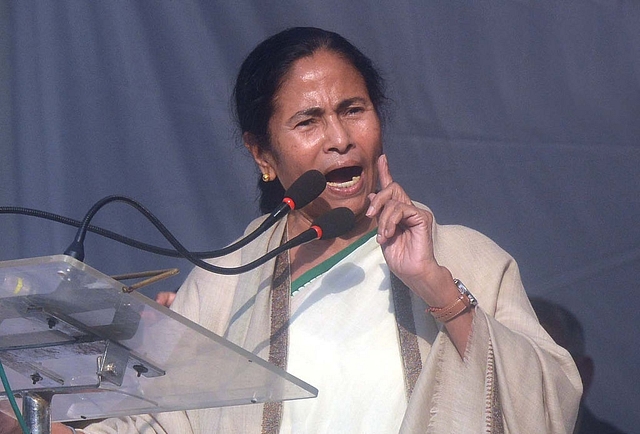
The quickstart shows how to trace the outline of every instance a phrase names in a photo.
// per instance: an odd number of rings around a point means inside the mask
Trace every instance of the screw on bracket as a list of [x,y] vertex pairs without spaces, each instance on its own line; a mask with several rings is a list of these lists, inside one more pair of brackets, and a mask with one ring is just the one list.
[[50,316],[47,320],[47,322],[49,329],[53,329],[56,326],[58,322],[55,318],[51,317]]
[[114,375],[117,375],[117,367],[115,363],[109,363],[104,366],[103,371],[104,372]]
[[139,377],[143,374],[147,373],[149,370],[145,366],[140,364],[135,364],[137,365],[133,365],[133,369],[137,372],[137,377]]
[[34,385],[40,381],[44,379],[43,378],[38,372],[36,372],[30,376],[31,380],[32,380],[33,384]]

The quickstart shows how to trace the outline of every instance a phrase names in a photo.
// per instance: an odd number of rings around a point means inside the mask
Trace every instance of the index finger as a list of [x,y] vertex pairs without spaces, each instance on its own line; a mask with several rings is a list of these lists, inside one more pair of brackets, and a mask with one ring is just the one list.
[[378,175],[380,186],[383,189],[390,185],[393,181],[390,173],[387,159],[386,154],[381,154],[377,161]]

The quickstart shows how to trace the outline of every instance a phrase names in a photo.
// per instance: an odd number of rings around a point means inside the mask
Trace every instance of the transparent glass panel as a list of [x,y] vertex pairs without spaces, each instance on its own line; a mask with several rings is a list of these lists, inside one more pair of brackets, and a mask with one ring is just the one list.
[[[138,293],[125,293],[121,283],[68,256],[56,256],[0,262],[0,356],[14,394],[41,391],[55,391],[51,409],[53,421],[63,421],[186,409],[202,408],[316,397],[315,388]],[[6,399],[6,392],[1,391],[0,399]]]

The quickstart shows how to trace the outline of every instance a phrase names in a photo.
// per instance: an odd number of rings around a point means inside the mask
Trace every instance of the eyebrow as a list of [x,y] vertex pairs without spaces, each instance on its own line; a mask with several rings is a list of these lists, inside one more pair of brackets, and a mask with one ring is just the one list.
[[307,116],[313,117],[320,116],[324,111],[322,108],[318,107],[310,107],[297,112],[292,116],[291,116],[289,120],[295,120],[296,118],[305,117],[309,117]]
[[342,111],[351,106],[355,104],[365,104],[366,102],[365,98],[359,97],[353,97],[345,100],[341,101],[337,108],[338,112]]
[[[316,117],[321,115],[325,112],[322,108],[318,107],[310,107],[297,112],[289,118],[289,121],[293,121],[297,118],[310,116],[311,117]],[[365,104],[366,102],[365,98],[359,97],[352,97],[344,100],[339,103],[337,107],[337,111],[340,112],[351,106],[356,103],[361,104]]]

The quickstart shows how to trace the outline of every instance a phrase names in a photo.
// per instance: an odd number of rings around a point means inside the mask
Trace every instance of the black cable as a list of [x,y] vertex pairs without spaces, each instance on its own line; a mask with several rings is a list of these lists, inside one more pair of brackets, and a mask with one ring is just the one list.
[[122,202],[131,206],[136,209],[156,227],[167,241],[172,245],[181,256],[188,260],[193,264],[208,271],[219,274],[235,274],[231,269],[215,266],[207,263],[196,257],[182,245],[160,220],[142,205],[133,199],[123,196],[114,195],[105,197],[92,206],[85,216],[77,232],[74,240],[64,253],[81,261],[83,260],[84,254],[84,249],[82,245],[90,222],[94,215],[104,206],[113,202]]
[[[122,235],[95,225],[87,225],[86,230],[91,232],[137,249],[164,256],[178,258],[184,257],[177,250],[160,247],[131,238]],[[36,209],[21,207],[0,207],[0,214],[6,214],[25,215],[44,219],[71,226],[78,228],[82,227],[83,222],[53,213]],[[259,227],[245,237],[224,248],[210,251],[190,252],[194,257],[205,259],[223,256],[247,244],[258,236],[267,223],[266,219]]]
[[[50,220],[79,228],[75,238],[70,247],[74,250],[73,254],[83,256],[81,243],[83,242],[87,231],[93,232],[138,249],[161,255],[187,259],[195,265],[202,266],[206,263],[199,259],[218,256],[220,251],[196,252],[189,252],[161,222],[154,215],[138,202],[125,196],[108,196],[97,202],[85,216],[84,221],[79,221],[48,212],[34,209],[17,207],[0,207],[0,214],[22,214]],[[162,248],[141,242],[102,228],[88,224],[96,212],[105,205],[114,201],[123,202],[135,208],[151,222],[169,242],[173,246],[174,250]],[[84,258],[77,257],[81,261]],[[69,247],[65,253],[69,252]]]
[[[245,239],[241,240],[226,248],[210,252],[193,253],[186,249],[164,225],[158,218],[138,202],[125,196],[112,195],[102,199],[92,206],[81,222],[51,213],[33,209],[14,207],[0,207],[0,213],[23,214],[43,218],[78,227],[75,239],[64,253],[81,261],[85,258],[83,245],[87,231],[91,231],[137,248],[174,257],[182,257],[188,260],[193,264],[210,272],[227,275],[239,274],[261,265],[281,252],[317,238],[334,238],[347,232],[353,227],[355,220],[352,212],[345,208],[337,208],[320,217],[310,229],[272,251],[248,264],[242,266],[229,268],[215,266],[203,261],[200,255],[207,254],[213,254],[219,256],[228,249],[247,243],[261,233],[266,224],[261,225]],[[101,228],[90,225],[90,221],[102,207],[113,202],[123,202],[135,208],[156,227],[166,240],[174,247],[175,251],[154,246],[131,239]],[[321,235],[324,228],[326,236]]]
[[[107,203],[116,200],[128,202],[145,214],[151,215],[153,219],[159,223],[157,219],[141,205],[132,199],[121,196],[108,196],[95,204],[85,216],[82,222],[52,213],[35,209],[18,207],[0,207],[0,213],[18,214],[38,217],[80,228],[76,235],[76,239],[65,253],[82,260],[84,255],[83,242],[87,231],[93,232],[126,245],[155,254],[177,258],[184,256],[176,250],[168,249],[141,242],[136,240],[96,226],[90,225],[90,221],[98,210]],[[320,195],[326,186],[326,180],[323,174],[316,170],[309,170],[299,177],[286,191],[284,199],[273,211],[254,231],[223,248],[215,250],[202,252],[190,252],[193,257],[204,259],[224,256],[235,251],[251,242],[293,209],[298,209],[305,206]],[[161,226],[160,231],[164,231],[173,237],[167,229]]]
[[[144,251],[160,255],[178,258],[183,257],[176,250],[163,248],[142,242],[94,225],[88,225],[87,230],[102,236]],[[77,220],[49,212],[30,208],[18,207],[0,207],[0,214],[9,214],[26,215],[49,220],[78,228],[82,226],[82,222]],[[215,255],[217,251],[209,251],[205,252],[192,252],[193,255],[202,258],[216,257],[208,255]]]
[[[171,256],[185,258],[195,265],[208,271],[218,274],[229,275],[240,274],[258,266],[274,257],[281,252],[317,238],[318,234],[311,228],[300,235],[270,252],[266,255],[242,266],[229,268],[215,266],[204,261],[186,249],[164,225],[159,219],[138,202],[128,197],[115,195],[103,198],[95,204],[80,222],[43,211],[12,207],[0,207],[0,213],[6,213],[10,211],[14,213],[26,214],[38,217],[45,218],[79,227],[76,237],[64,254],[77,254],[77,259],[82,260],[84,255],[82,245],[87,231],[92,227],[89,223],[95,214],[104,206],[112,202],[123,202],[135,208],[156,227],[163,236],[175,249],[175,251],[168,251]],[[320,223],[314,222],[314,225],[326,226],[324,225],[334,226],[337,220],[340,227],[336,232],[332,227],[330,237],[339,236],[351,229],[354,223],[355,219],[349,210],[342,208],[336,208],[318,219]],[[100,228],[94,227],[96,232],[119,241],[126,240],[129,245],[135,244],[150,247],[154,250],[158,248],[128,238]],[[349,211],[350,214],[345,215],[344,211]],[[167,249],[158,249],[166,252]]]

